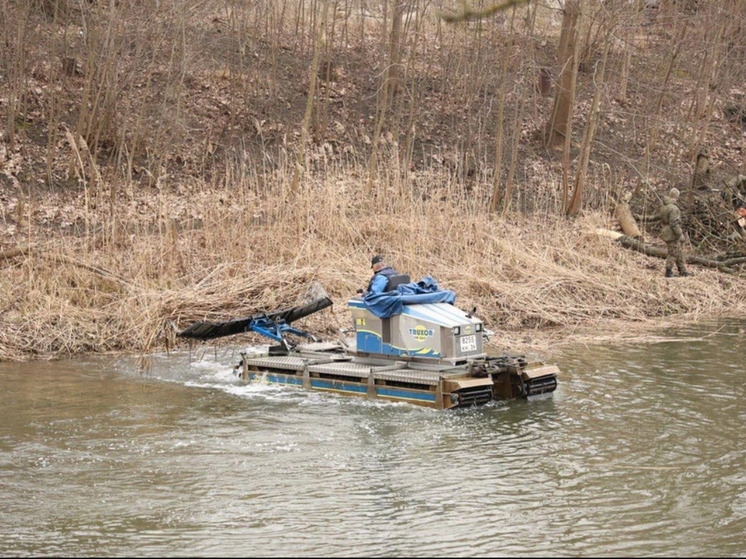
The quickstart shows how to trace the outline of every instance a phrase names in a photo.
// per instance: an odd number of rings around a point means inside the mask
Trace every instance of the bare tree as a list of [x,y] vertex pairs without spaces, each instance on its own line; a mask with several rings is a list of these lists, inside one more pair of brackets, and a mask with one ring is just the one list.
[[581,13],[581,0],[567,0],[565,6],[558,52],[559,78],[552,114],[546,126],[545,143],[548,147],[555,147],[563,143],[565,139],[570,135],[575,93],[575,86],[578,64],[578,23]]
[[604,88],[604,82],[609,50],[613,34],[610,30],[606,36],[606,42],[600,67],[594,79],[595,92],[588,120],[585,128],[581,147],[579,167],[576,174],[573,194],[566,209],[567,215],[574,216],[579,212],[584,191],[588,166],[590,158],[591,149],[598,123],[599,117],[601,96]]
[[313,56],[309,73],[309,86],[304,117],[301,131],[301,135],[296,163],[290,189],[292,193],[296,193],[298,189],[301,176],[303,172],[304,165],[305,145],[308,140],[308,133],[313,109],[320,54],[323,48],[326,39],[325,32],[328,8],[328,0],[324,0],[322,10],[322,14],[321,23],[318,27],[317,37],[314,46]]

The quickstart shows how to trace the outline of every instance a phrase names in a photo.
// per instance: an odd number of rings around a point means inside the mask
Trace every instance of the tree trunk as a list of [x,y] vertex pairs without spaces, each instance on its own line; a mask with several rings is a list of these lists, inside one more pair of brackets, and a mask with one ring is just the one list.
[[401,60],[401,45],[402,25],[403,15],[408,6],[407,2],[403,0],[395,0],[393,8],[391,35],[390,33],[389,74],[388,84],[389,90],[389,98],[393,99],[397,92],[399,87],[399,79]]
[[515,17],[515,8],[511,17],[510,34],[507,46],[505,50],[506,54],[503,59],[503,65],[501,69],[501,82],[498,105],[496,144],[493,180],[493,187],[490,205],[490,212],[496,212],[500,201],[500,180],[502,169],[503,147],[504,119],[504,115],[507,87],[507,75],[510,64],[515,36],[515,32],[513,24]]
[[[373,184],[377,171],[378,150],[383,127],[389,107],[390,99],[394,94],[396,90],[399,53],[399,43],[401,31],[401,21],[404,9],[407,5],[397,0],[393,0],[393,8],[391,32],[387,36],[387,12],[388,0],[384,1],[384,24],[383,28],[384,46],[388,41],[387,65],[383,77],[380,100],[377,115],[376,125],[372,142],[372,151],[368,167],[367,192],[372,192]],[[395,86],[391,86],[391,78],[395,81]]]
[[568,215],[576,215],[579,211],[585,184],[585,180],[590,157],[590,153],[598,122],[599,117],[600,99],[604,83],[606,65],[611,42],[612,32],[609,30],[597,82],[595,84],[595,91],[591,110],[586,128],[584,134],[580,157],[580,162],[576,177],[573,195],[567,210]]
[[618,87],[617,100],[623,105],[627,104],[628,98],[627,93],[632,59],[632,55],[634,48],[635,37],[634,28],[626,27],[622,31],[624,42],[622,57],[623,57],[620,82]]
[[684,23],[678,36],[673,39],[668,63],[664,80],[657,99],[655,113],[644,155],[645,167],[645,178],[648,179],[650,175],[650,157],[656,143],[659,127],[659,122],[664,98],[676,60],[685,37],[688,23]]
[[558,57],[560,70],[556,95],[551,119],[547,124],[545,135],[545,146],[550,147],[556,147],[562,144],[568,133],[572,116],[574,100],[575,78],[578,60],[577,49],[578,20],[580,15],[580,0],[567,0],[564,12]]
[[506,186],[505,197],[503,202],[502,215],[506,216],[510,209],[514,181],[515,171],[517,167],[518,151],[521,134],[521,130],[526,100],[529,95],[525,92],[520,97],[521,99],[518,112],[516,116],[513,132],[513,139],[511,157],[511,161],[506,182]]
[[303,170],[305,145],[308,137],[308,132],[313,108],[320,53],[323,47],[325,40],[325,27],[327,18],[328,4],[328,0],[324,0],[322,11],[323,13],[321,22],[314,47],[314,52],[311,66],[309,74],[309,89],[306,103],[306,107],[302,127],[298,155],[290,189],[292,193],[296,193],[298,189],[301,176]]

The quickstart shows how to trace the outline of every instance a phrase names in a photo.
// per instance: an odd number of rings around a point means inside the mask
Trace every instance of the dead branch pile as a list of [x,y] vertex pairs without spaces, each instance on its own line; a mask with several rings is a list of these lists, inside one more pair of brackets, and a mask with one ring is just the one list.
[[[726,200],[721,191],[714,189],[684,190],[678,203],[682,216],[682,227],[689,240],[691,247],[690,251],[706,260],[731,259],[746,255],[746,233],[738,222],[739,216],[730,200]],[[630,202],[634,214],[645,227],[647,240],[653,240],[659,235],[660,226],[657,217],[657,211],[661,204],[660,198],[666,193],[647,192],[637,199]]]
[[741,233],[742,229],[738,225],[738,216],[732,206],[724,200],[720,192],[712,191],[693,191],[683,198],[681,206],[684,219],[684,225],[689,233],[692,245],[700,252],[717,254],[741,249],[746,255],[746,238]]

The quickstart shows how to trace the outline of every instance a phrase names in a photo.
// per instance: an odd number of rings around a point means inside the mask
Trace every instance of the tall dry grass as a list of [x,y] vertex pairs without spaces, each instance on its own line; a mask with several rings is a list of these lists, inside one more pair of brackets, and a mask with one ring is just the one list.
[[515,214],[503,218],[487,212],[490,183],[477,184],[472,192],[464,192],[445,175],[422,173],[415,188],[399,189],[380,181],[371,196],[353,167],[329,166],[325,171],[307,175],[296,195],[290,195],[291,167],[273,173],[271,178],[231,171],[227,187],[185,186],[182,194],[162,192],[147,213],[138,213],[138,203],[121,203],[112,214],[105,205],[89,209],[89,228],[76,234],[45,234],[30,222],[25,234],[36,246],[23,255],[0,262],[0,359],[51,358],[88,352],[161,350],[174,342],[172,324],[182,327],[197,319],[222,320],[296,304],[313,281],[321,282],[335,302],[333,309],[305,319],[304,327],[328,337],[349,324],[344,302],[368,281],[370,255],[381,252],[393,266],[417,279],[430,274],[444,287],[457,292],[457,304],[465,308],[477,307],[488,328],[499,333],[492,341],[511,350],[546,350],[553,344],[589,338],[589,332],[624,336],[673,320],[692,320],[721,314],[744,315],[746,280],[702,269],[694,278],[664,279],[662,262],[625,249],[593,233],[597,227],[611,227],[603,210],[572,221],[556,217],[556,203],[548,193],[544,209],[530,217]]

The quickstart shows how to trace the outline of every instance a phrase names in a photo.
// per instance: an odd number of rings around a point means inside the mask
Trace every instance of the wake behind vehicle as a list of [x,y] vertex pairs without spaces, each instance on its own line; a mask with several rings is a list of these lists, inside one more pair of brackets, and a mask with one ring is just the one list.
[[[327,342],[292,326],[293,322],[331,306],[333,302],[325,293],[306,305],[219,323],[198,322],[179,332],[178,336],[205,340],[245,332],[257,332],[278,343],[263,352],[242,352],[242,358],[235,370],[245,381],[273,383],[375,399],[406,402],[438,409],[446,409],[482,405],[493,400],[525,398],[553,392],[557,385],[558,367],[540,362],[530,363],[522,356],[488,356],[484,350],[486,332],[480,319],[446,301],[449,297],[423,297],[421,293],[394,292],[398,285],[408,285],[408,276],[392,278],[390,300],[379,299],[384,303],[384,311],[367,297],[353,297],[346,303],[351,315],[352,328],[341,332],[339,340]],[[304,343],[291,344],[289,336],[300,337]]]

